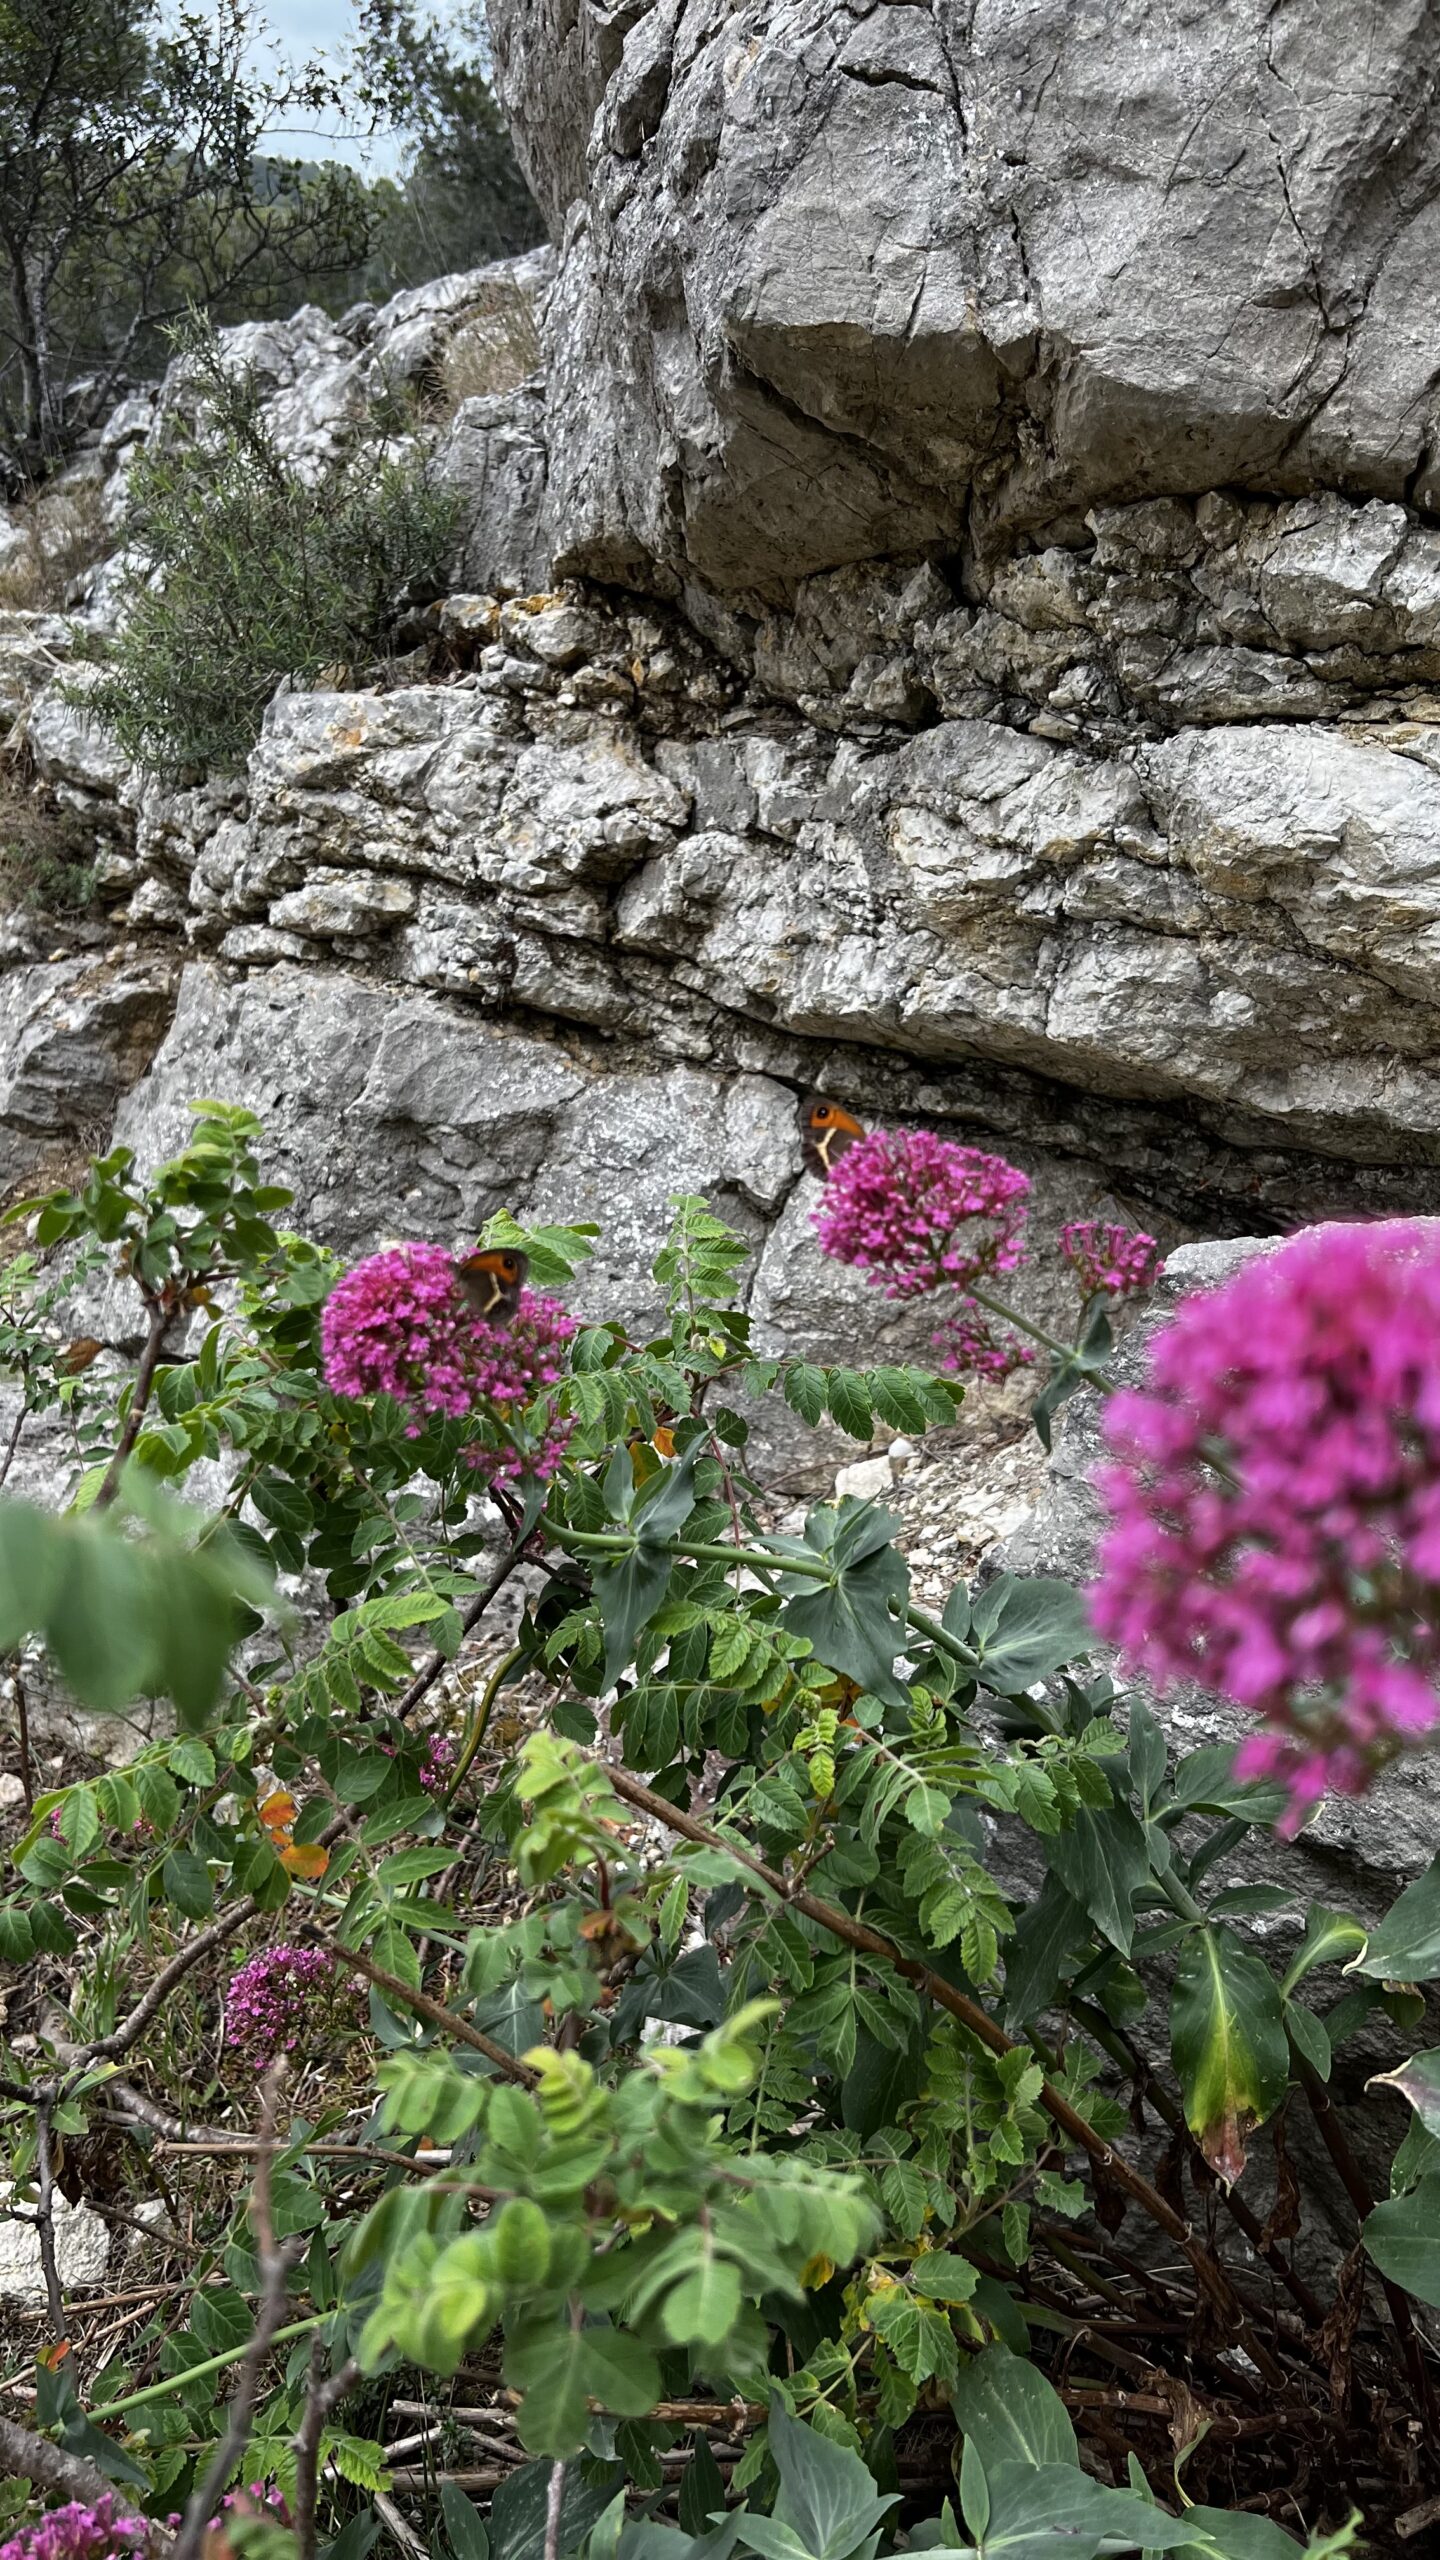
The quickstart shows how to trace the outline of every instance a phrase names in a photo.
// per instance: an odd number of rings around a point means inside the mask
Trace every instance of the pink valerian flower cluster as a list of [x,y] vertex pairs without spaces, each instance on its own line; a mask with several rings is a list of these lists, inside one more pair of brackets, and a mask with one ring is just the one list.
[[407,1436],[418,1437],[429,1418],[479,1419],[486,1427],[480,1441],[465,1454],[490,1482],[555,1473],[571,1430],[546,1408],[534,1429],[516,1430],[517,1418],[529,1403],[558,1381],[575,1324],[558,1300],[523,1289],[513,1320],[500,1327],[475,1314],[466,1303],[452,1256],[439,1247],[412,1243],[388,1248],[363,1261],[336,1283],[322,1314],[323,1369],[327,1386],[338,1395],[356,1399],[383,1393],[393,1397],[407,1410]]
[[892,1298],[908,1298],[1013,1270],[1023,1258],[1028,1177],[1003,1160],[929,1132],[875,1130],[846,1150],[838,1161],[813,1216],[823,1252],[863,1271]]
[[540,1403],[522,1426],[518,1417],[564,1375],[566,1352],[577,1326],[559,1301],[524,1289],[511,1322],[500,1328],[472,1318],[476,1391],[482,1421],[489,1406],[491,1427],[483,1439],[465,1450],[466,1459],[491,1485],[530,1476],[544,1482],[555,1474],[574,1428],[570,1418],[556,1416],[549,1402]]
[[1084,1299],[1104,1294],[1120,1300],[1154,1286],[1161,1260],[1156,1240],[1143,1231],[1133,1231],[1118,1223],[1089,1220],[1068,1223],[1061,1232],[1061,1251],[1079,1279]]
[[951,1286],[963,1295],[932,1340],[944,1368],[997,1379],[1030,1362],[1034,1355],[1014,1336],[997,1330],[966,1290],[978,1281],[1011,1272],[1022,1262],[1029,1177],[1006,1161],[928,1131],[874,1131],[849,1147],[838,1159],[813,1218],[823,1252],[862,1271],[891,1298],[911,1298]]
[[322,1949],[307,1949],[282,1944],[256,1953],[231,1979],[224,1999],[225,2037],[241,2058],[261,2070],[279,2055],[294,2052],[306,2030],[313,2032],[315,1997],[329,1986],[334,1970],[334,1958]]
[[1012,1333],[1000,1331],[972,1301],[965,1298],[930,1339],[942,1369],[951,1374],[969,1374],[996,1382],[1035,1362],[1036,1351]]
[[107,2492],[92,2505],[75,2502],[51,2510],[35,2522],[0,2544],[0,2560],[125,2560],[148,2547],[149,2529],[146,2521],[119,2508],[113,2495]]
[[1194,1680],[1256,1714],[1266,1727],[1240,1748],[1237,1775],[1284,1779],[1290,1796],[1281,1831],[1292,1836],[1326,1791],[1360,1794],[1386,1760],[1440,1727],[1440,1238],[1416,1226],[1326,1227],[1250,1264],[1215,1292],[1188,1300],[1154,1340],[1144,1391],[1115,1394],[1106,1408],[1104,1432],[1114,1459],[1096,1478],[1111,1514],[1091,1603],[1097,1629],[1161,1682]]

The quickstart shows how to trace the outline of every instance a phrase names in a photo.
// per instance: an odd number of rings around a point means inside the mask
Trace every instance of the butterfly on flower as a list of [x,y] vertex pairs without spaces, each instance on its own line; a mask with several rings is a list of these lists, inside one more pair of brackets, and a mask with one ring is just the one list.
[[516,1313],[529,1268],[528,1255],[510,1248],[479,1249],[459,1258],[456,1268],[460,1288],[471,1313],[496,1326],[508,1324]]
[[841,1105],[819,1094],[811,1094],[801,1098],[798,1114],[803,1158],[807,1169],[825,1179],[829,1178],[844,1152],[867,1134],[863,1123]]

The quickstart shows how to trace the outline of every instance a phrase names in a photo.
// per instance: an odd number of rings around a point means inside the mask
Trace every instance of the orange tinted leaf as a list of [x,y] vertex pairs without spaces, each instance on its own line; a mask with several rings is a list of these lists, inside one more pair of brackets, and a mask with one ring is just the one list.
[[328,1850],[318,1843],[292,1843],[282,1846],[279,1852],[280,1862],[291,1875],[312,1881],[324,1876],[330,1862]]
[[258,1806],[259,1818],[266,1828],[273,1831],[288,1829],[294,1822],[298,1810],[295,1798],[285,1791],[280,1791],[271,1795]]
[[71,2351],[71,2343],[68,2338],[62,2338],[50,2346],[40,2350],[36,2361],[51,2371],[57,2370]]
[[676,1444],[673,1432],[668,1426],[661,1425],[656,1428],[653,1437],[653,1446],[663,1457],[670,1459],[674,1457]]

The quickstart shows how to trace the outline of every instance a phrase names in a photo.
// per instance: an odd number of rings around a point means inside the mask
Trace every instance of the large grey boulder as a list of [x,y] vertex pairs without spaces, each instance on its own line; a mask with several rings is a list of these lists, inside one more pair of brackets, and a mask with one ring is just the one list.
[[[1238,487],[1302,493],[1315,484],[1428,507],[1436,495],[1432,327],[1440,140],[1434,0],[1404,0],[1378,14],[1344,0],[1234,0],[1222,9],[1146,0],[1120,10],[1049,0],[860,7],[828,0],[490,0],[498,75],[530,180],[562,245],[562,278],[551,308],[552,504],[570,564],[603,576],[634,550],[719,588],[775,590],[846,561],[995,541],[1114,501]],[[1364,59],[1364,81],[1336,80],[1336,62]]]

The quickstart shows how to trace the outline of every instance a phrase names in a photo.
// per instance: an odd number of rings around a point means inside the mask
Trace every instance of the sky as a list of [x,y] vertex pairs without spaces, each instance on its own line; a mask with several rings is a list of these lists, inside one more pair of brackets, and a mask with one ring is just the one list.
[[[264,13],[273,40],[297,64],[320,54],[335,62],[342,54],[355,25],[355,14],[350,0],[265,0]],[[404,152],[404,137],[392,134],[351,139],[338,130],[310,129],[292,134],[275,133],[274,147],[307,158],[337,157],[373,176],[391,173],[398,167]],[[273,60],[273,53],[261,47],[257,55],[257,68]]]

